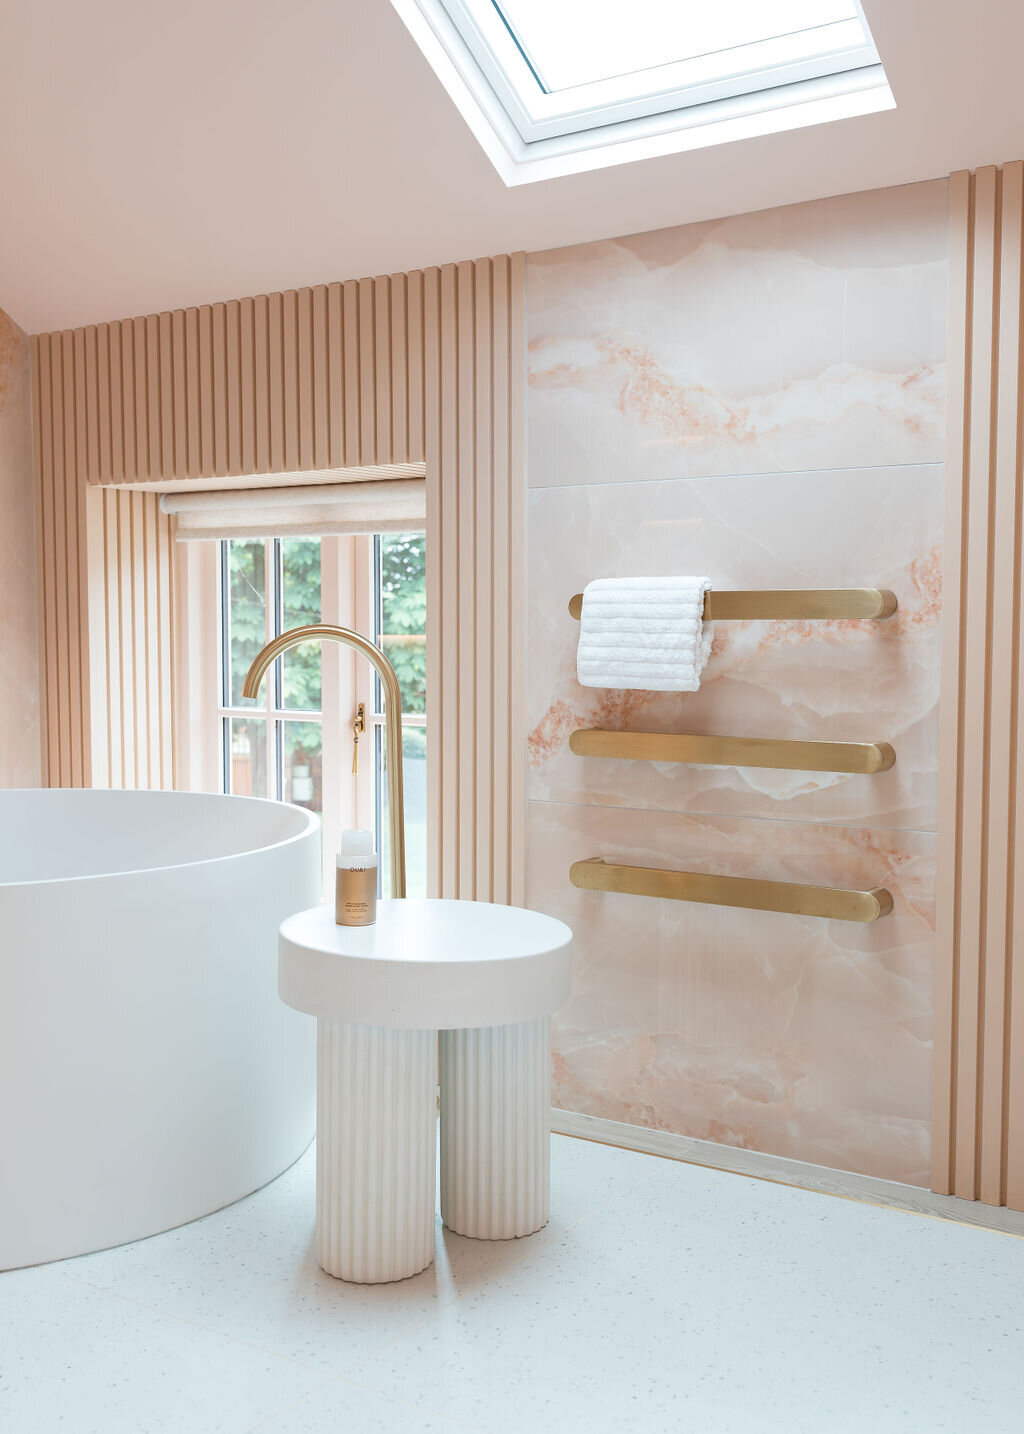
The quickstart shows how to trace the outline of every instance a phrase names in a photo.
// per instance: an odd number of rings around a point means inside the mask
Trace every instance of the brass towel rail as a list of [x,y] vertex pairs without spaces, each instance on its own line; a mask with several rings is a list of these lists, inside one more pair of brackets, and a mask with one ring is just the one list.
[[890,769],[895,761],[895,751],[889,743],[783,740],[674,733],[634,732],[598,729],[578,729],[569,738],[570,749],[575,755],[630,760],[860,774],[873,774]]
[[601,857],[575,862],[570,869],[570,881],[578,888],[810,916],[870,924],[893,910],[892,896],[884,887],[864,891],[622,865],[605,862]]
[[[838,588],[840,589],[712,591],[706,594],[703,613],[704,620],[798,620],[885,619],[897,612],[897,598],[891,591],[874,588]],[[581,617],[583,594],[575,594],[569,602],[569,614],[577,620]]]

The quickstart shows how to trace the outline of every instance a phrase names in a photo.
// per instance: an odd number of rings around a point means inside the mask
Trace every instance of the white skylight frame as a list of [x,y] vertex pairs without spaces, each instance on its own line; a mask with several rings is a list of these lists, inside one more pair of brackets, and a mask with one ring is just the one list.
[[546,92],[491,0],[391,0],[507,186],[893,108],[895,104],[857,0],[866,43],[841,22],[835,22],[835,45],[829,53],[794,58],[785,44],[765,39],[729,52],[747,64],[716,75],[705,56],[648,69],[644,94],[624,93],[636,83],[633,75]]

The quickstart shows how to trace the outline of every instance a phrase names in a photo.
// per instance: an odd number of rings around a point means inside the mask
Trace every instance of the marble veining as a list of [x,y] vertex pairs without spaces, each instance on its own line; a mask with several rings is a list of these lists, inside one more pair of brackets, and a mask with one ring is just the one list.
[[[562,1108],[910,1182],[928,1182],[938,695],[940,650],[947,247],[945,180],[841,197],[534,255],[529,262],[528,903],[565,919],[577,930],[575,996],[556,1022],[555,1102]],[[900,610],[887,622],[719,623],[699,693],[583,690],[573,670],[577,629],[565,605],[592,577],[708,574],[716,588],[876,586],[895,590]],[[571,861],[601,853],[624,861],[841,886],[889,886],[896,911],[871,927],[574,890],[567,879]],[[893,744],[896,766],[875,777],[575,758],[567,741],[577,726]]]
[[[534,490],[531,494],[528,714],[529,792],[532,798],[930,830],[935,820],[943,472],[938,464],[803,474],[621,484]],[[593,578],[669,573],[708,573],[717,588],[880,586],[896,591],[900,610],[886,621],[716,623],[711,657],[698,693],[673,694],[583,688],[576,680],[575,655],[579,626],[567,613],[567,599]],[[708,767],[578,757],[569,752],[568,738],[577,727],[687,732],[800,740],[887,741],[898,751],[894,768],[873,776]]]
[[[560,1108],[917,1184],[928,1184],[934,909],[933,835],[530,802],[528,886],[532,903],[566,921],[576,933],[573,996],[554,1021],[554,1104]],[[568,881],[569,865],[592,856],[626,864],[865,889],[884,885],[894,897],[894,913],[870,925],[575,889]]]
[[946,184],[938,181],[843,197],[533,255],[529,267],[529,473],[532,486],[797,470],[940,461],[943,436],[946,254]]

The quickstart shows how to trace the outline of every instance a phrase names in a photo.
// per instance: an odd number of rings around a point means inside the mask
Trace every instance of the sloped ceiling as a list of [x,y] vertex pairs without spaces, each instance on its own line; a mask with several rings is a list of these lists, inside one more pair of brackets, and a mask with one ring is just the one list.
[[899,107],[891,112],[506,190],[387,0],[179,0],[163,7],[131,0],[0,0],[0,303],[26,330],[41,331],[272,290],[398,270],[516,249],[536,250],[834,194],[944,175],[952,170],[1024,157],[1024,107],[1019,71],[1024,42],[1024,4],[1011,0],[867,0],[864,5]]

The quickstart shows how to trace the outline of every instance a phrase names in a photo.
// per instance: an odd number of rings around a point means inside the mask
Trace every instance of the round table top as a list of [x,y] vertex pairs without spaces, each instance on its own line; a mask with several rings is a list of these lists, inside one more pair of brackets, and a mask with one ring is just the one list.
[[560,1007],[569,996],[572,931],[561,921],[534,911],[488,903],[445,899],[407,899],[378,901],[376,923],[362,928],[335,924],[333,907],[323,906],[298,913],[281,923],[279,938],[279,992],[286,1004],[319,1017],[388,1028],[443,1029],[512,1024],[539,1017]]

